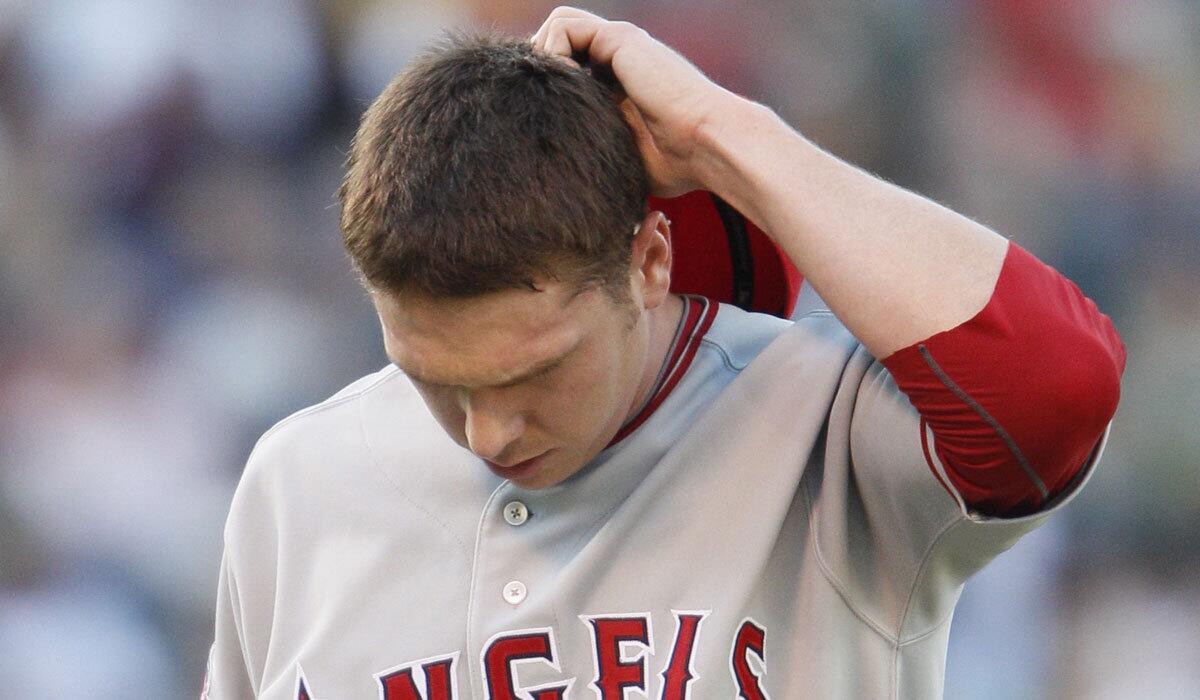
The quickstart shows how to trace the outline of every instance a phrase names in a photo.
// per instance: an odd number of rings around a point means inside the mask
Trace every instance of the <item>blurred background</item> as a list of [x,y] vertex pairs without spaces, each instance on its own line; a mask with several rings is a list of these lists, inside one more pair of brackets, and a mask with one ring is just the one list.
[[[0,694],[7,698],[167,698],[196,696],[210,642],[222,524],[244,460],[257,436],[272,423],[386,363],[373,316],[339,246],[334,199],[342,160],[360,113],[414,52],[448,26],[486,25],[530,34],[552,6],[542,3],[256,0],[0,0]],[[1200,191],[1200,4],[1190,0],[878,0],[873,2],[624,0],[581,4],[608,16],[630,19],[676,47],[719,82],[773,107],[804,133],[841,156],[987,223],[1066,272],[1113,317],[1130,351],[1122,402],[1105,459],[1090,486],[1067,511],[1003,556],[969,584],[954,620],[946,698],[1200,698]]]

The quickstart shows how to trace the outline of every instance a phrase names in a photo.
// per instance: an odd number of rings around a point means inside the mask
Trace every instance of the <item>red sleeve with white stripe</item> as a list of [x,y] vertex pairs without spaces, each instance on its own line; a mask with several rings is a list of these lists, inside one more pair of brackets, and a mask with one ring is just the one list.
[[1070,281],[1017,245],[1010,243],[996,287],[987,305],[970,321],[891,354],[882,362],[933,432],[936,452],[951,484],[971,509],[989,515],[1015,516],[1034,512],[1065,489],[1084,466],[1115,412],[1125,363],[1125,349],[1110,319]]

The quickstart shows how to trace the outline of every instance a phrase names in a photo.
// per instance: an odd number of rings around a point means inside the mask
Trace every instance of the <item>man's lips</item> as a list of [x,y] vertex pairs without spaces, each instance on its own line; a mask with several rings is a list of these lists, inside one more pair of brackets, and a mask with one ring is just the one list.
[[497,468],[506,470],[519,468],[530,463],[541,455],[537,457],[533,457],[513,464],[504,464],[493,462],[486,460],[490,465]]
[[512,479],[519,479],[524,478],[532,474],[540,465],[543,460],[552,450],[548,450],[536,456],[519,462],[508,465],[498,463],[488,460],[484,460],[492,471],[503,478]]
[[507,470],[518,469],[528,465],[539,459],[547,453],[545,452],[541,453],[541,454],[519,462],[511,464],[504,464],[493,462],[489,460],[485,460],[489,465],[499,469]]

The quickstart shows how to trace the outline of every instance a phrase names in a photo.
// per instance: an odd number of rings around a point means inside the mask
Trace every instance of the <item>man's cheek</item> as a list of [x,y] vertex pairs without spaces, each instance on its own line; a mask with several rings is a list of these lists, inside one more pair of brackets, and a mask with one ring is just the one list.
[[561,426],[566,427],[593,419],[598,408],[603,402],[602,397],[598,395],[599,388],[585,382],[571,382],[564,385],[552,395],[546,397],[546,401],[540,413]]
[[539,413],[551,424],[545,426],[561,438],[569,439],[581,447],[592,442],[596,432],[605,430],[611,422],[611,414],[618,410],[613,394],[614,389],[610,382],[598,382],[579,379],[565,384],[551,396],[547,397],[547,402]]
[[615,372],[609,367],[597,360],[582,366],[580,370],[564,377],[562,382],[555,389],[555,398],[567,398],[570,405],[589,407],[602,406],[607,403],[619,382]]

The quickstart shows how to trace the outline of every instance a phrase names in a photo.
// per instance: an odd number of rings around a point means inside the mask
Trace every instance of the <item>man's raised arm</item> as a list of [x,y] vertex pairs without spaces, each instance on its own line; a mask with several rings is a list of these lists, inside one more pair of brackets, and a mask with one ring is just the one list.
[[629,23],[611,22],[574,8],[556,9],[531,40],[538,48],[612,72],[627,96],[623,106],[636,132],[655,194],[670,197],[699,187],[713,191],[758,224],[783,249],[843,323],[885,365],[929,425],[951,489],[970,507],[987,513],[1013,515],[1036,510],[1064,489],[1087,461],[1115,411],[1125,352],[1109,320],[1068,280],[995,232],[927,199],[879,179],[827,153],[796,132],[769,109],[724,90],[667,47]]

